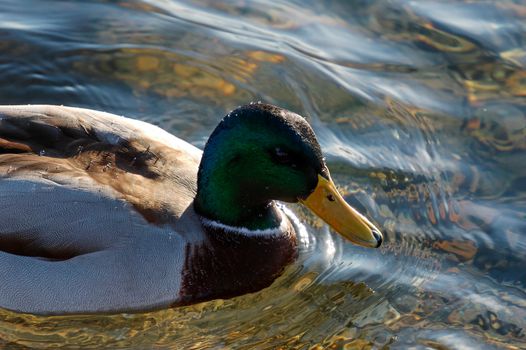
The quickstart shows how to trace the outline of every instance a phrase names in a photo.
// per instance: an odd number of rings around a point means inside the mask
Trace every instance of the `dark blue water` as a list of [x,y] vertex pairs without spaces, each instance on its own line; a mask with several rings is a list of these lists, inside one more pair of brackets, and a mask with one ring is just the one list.
[[248,296],[139,315],[40,317],[0,311],[0,344],[7,348],[189,348],[277,349],[517,349],[526,347],[526,4],[522,1],[225,1],[0,1],[0,104],[62,104],[102,110],[152,122],[201,148],[221,117],[238,105],[259,100],[283,106],[308,117],[317,134],[334,177],[348,201],[372,217],[385,231],[385,245],[379,250],[368,250],[344,242],[298,205],[290,207],[306,225],[300,257],[270,288]]

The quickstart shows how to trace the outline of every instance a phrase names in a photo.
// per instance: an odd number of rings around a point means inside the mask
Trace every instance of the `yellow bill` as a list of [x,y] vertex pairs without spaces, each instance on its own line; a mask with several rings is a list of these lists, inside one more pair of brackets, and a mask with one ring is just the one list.
[[346,202],[338,192],[332,180],[328,180],[322,176],[318,174],[318,183],[314,191],[305,199],[300,201],[328,224],[338,233],[352,242],[362,246],[378,248],[381,244],[383,239],[379,229],[374,226],[371,222]]

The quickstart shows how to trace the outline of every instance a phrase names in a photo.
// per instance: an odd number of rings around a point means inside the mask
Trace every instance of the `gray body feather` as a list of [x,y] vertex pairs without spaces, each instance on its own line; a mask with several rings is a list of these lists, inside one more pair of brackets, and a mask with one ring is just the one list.
[[104,113],[81,109],[53,106],[0,106],[0,282],[0,307],[21,312],[47,314],[139,311],[165,307],[178,302],[187,246],[203,240],[205,235],[194,230],[200,223],[191,205],[195,190],[195,179],[201,153],[198,149],[152,125]]

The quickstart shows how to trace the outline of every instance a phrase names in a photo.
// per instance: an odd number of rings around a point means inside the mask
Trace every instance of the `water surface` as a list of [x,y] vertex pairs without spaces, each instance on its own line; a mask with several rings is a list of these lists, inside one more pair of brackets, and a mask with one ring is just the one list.
[[0,311],[0,345],[6,348],[66,348],[82,346],[94,348],[231,349],[517,349],[526,347],[526,3],[519,1],[262,1],[237,0],[222,2],[209,0],[93,1],[7,0],[0,2],[0,104],[62,104],[102,110],[152,122],[201,148],[220,118],[236,106],[252,101],[266,101],[306,115],[316,131],[333,175],[348,200],[378,223],[385,233],[385,244],[378,250],[360,248],[343,241],[309,213],[298,206],[289,206],[306,224],[300,256],[271,287],[254,294],[182,308],[135,315],[42,317]]

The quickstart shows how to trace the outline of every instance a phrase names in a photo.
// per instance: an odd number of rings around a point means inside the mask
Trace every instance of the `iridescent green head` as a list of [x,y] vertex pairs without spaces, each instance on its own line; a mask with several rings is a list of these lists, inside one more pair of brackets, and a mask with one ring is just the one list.
[[[239,107],[227,115],[220,123],[210,137],[205,147],[198,174],[198,189],[194,205],[197,212],[204,217],[227,225],[247,228],[252,230],[272,228],[280,225],[271,202],[275,200],[290,202],[302,202],[324,219],[336,213],[339,207],[344,206],[347,211],[348,206],[335,189],[324,161],[320,146],[311,127],[304,118],[294,113],[272,105],[256,103]],[[362,216],[353,212],[353,220],[360,223],[350,228],[364,235],[358,243],[370,246],[377,246],[378,240],[372,231],[379,231]],[[331,218],[336,224],[329,222],[338,232],[348,229],[346,222],[341,225],[337,222],[341,218]]]
[[228,225],[246,227],[252,229],[268,228],[276,225],[269,209],[269,205],[272,200],[294,202],[309,195],[317,185],[319,174],[328,174],[319,145],[312,129],[303,117],[291,112],[271,105],[257,103],[239,107],[227,115],[216,128],[206,144],[198,175],[198,192],[195,203],[197,211],[206,217]]

